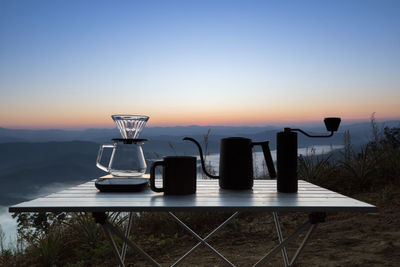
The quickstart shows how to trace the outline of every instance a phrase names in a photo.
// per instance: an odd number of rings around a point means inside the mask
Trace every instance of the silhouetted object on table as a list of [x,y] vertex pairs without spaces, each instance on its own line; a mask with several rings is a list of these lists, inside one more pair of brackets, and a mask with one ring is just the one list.
[[[150,186],[153,191],[158,192],[164,192],[165,195],[179,195],[194,194],[196,191],[196,182],[197,174],[196,157],[188,156],[168,156],[164,157],[162,161],[158,161],[153,163],[150,169]],[[157,166],[161,166],[163,170],[162,175],[162,187],[160,188],[155,186],[155,170]]]
[[324,121],[327,131],[330,131],[330,134],[326,135],[311,135],[307,133],[300,129],[296,129],[286,128],[281,132],[277,133],[277,188],[278,192],[290,193],[294,193],[298,190],[297,167],[298,164],[297,159],[298,142],[297,131],[309,137],[314,138],[318,138],[331,137],[336,130],[337,132],[341,119],[339,118],[335,118],[325,118]]
[[263,150],[264,156],[268,169],[270,177],[272,178],[276,177],[275,171],[269,147],[269,141],[261,142],[254,142],[250,139],[241,137],[230,137],[221,139],[220,146],[219,176],[212,175],[208,173],[205,167],[202,149],[199,143],[194,139],[186,136],[183,140],[193,141],[197,146],[199,150],[202,167],[206,175],[212,178],[219,179],[219,184],[222,189],[251,189],[253,186],[253,158],[252,147],[259,144]]
[[[112,139],[114,144],[106,145],[101,145],[98,154],[96,165],[99,168],[113,175],[107,178],[101,177],[101,184],[103,189],[108,186],[110,190],[122,191],[124,185],[125,180],[126,190],[129,188],[133,191],[141,189],[148,183],[148,178],[143,177],[146,171],[147,167],[142,148],[142,146],[147,139],[139,139],[138,137],[146,124],[149,118],[148,116],[138,115],[112,115],[112,117],[123,138],[118,138]],[[111,148],[112,150],[110,158],[107,167],[101,163],[103,156],[104,148]],[[130,179],[138,179],[134,181],[130,181]],[[100,180],[96,182],[100,184]],[[122,188],[121,190],[117,190],[118,188]]]
[[97,179],[95,182],[95,186],[99,191],[104,192],[138,192],[144,190],[148,185],[148,178],[143,177],[131,179],[114,177],[108,177],[111,175],[107,175]]

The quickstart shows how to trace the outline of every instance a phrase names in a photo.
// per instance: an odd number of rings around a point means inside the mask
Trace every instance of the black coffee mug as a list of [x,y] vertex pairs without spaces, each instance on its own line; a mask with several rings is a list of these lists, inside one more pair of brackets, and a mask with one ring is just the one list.
[[[164,194],[175,195],[179,195],[194,194],[196,191],[196,157],[188,156],[168,156],[164,157],[162,161],[158,161],[153,163],[150,169],[150,186],[153,191],[158,192],[164,192]],[[155,170],[157,166],[162,166],[163,168],[162,176],[163,184],[162,188],[155,187]]]

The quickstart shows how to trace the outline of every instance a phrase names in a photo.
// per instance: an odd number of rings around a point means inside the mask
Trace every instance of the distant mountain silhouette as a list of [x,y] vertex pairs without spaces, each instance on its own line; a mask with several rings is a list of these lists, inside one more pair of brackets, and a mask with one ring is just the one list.
[[14,129],[0,128],[0,143],[4,143],[12,141],[39,142],[62,141],[71,141],[78,140],[82,141],[103,142],[109,140],[113,137],[118,137],[121,135],[116,128],[108,129],[96,129],[74,130],[59,130],[55,129],[47,130],[34,130]]
[[197,135],[202,135],[206,134],[209,129],[213,135],[229,135],[252,134],[268,130],[274,130],[279,129],[279,127],[271,126],[257,127],[235,126],[201,126],[193,125],[191,126],[185,126],[163,127],[148,127],[144,128],[143,133],[144,136],[158,136],[162,135],[169,136]]
[[[177,126],[173,127],[145,127],[142,133],[141,137],[153,140],[166,141],[178,140],[184,136],[202,137],[211,129],[211,139],[219,140],[218,138],[230,136],[246,136],[253,139],[262,140],[269,139],[272,145],[275,142],[276,132],[281,131],[282,127],[271,126],[259,127],[221,126]],[[120,133],[116,128],[104,129],[66,130],[33,130],[9,129],[0,127],[0,143],[19,142],[73,141],[77,140],[84,141],[89,141],[99,143],[109,142],[112,138],[116,138],[120,137]],[[349,129],[356,142],[360,140],[365,143],[370,136],[370,122],[361,122],[363,123],[347,124],[341,125],[338,131],[339,135],[333,137],[330,142],[337,143],[340,138],[340,134]],[[288,127],[302,128],[307,131],[317,133],[325,133],[326,129],[321,121],[320,126],[307,127],[300,125],[288,125]],[[400,121],[389,121],[377,123],[378,127],[388,126],[392,127],[400,125]],[[310,143],[300,136],[300,142]],[[312,138],[312,142],[321,142]],[[320,139],[324,144],[330,141],[323,141]]]
[[0,205],[5,205],[28,199],[30,195],[40,191],[41,187],[55,183],[64,183],[68,184],[84,182],[105,174],[95,166],[98,144],[90,142],[76,141],[72,142],[25,143],[14,143],[0,144]]

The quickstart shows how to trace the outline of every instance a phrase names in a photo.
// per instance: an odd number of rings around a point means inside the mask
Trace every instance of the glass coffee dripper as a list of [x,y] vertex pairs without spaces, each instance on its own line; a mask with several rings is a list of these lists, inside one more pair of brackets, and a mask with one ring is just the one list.
[[[142,176],[146,171],[147,167],[142,148],[142,146],[147,139],[139,139],[138,137],[146,124],[149,118],[148,116],[138,115],[111,115],[123,138],[118,138],[112,139],[113,144],[105,144],[101,145],[98,154],[96,165],[100,169],[109,173],[114,176],[123,177],[132,177]],[[104,149],[111,148],[112,150],[108,164],[104,165],[102,163]]]

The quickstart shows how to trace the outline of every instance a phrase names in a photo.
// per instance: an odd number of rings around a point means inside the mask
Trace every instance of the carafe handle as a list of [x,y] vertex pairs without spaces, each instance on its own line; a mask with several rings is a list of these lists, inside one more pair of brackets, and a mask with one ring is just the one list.
[[[150,172],[150,186],[153,191],[158,192],[164,192],[164,188],[157,188],[155,185],[155,168],[158,166],[164,166],[164,161],[156,161],[151,165]],[[163,178],[164,180],[164,177]]]
[[260,145],[262,148],[264,156],[269,174],[270,178],[276,178],[276,173],[272,158],[272,156],[269,147],[269,141],[266,141],[262,142],[253,142],[252,145]]
[[103,165],[101,163],[102,156],[103,154],[104,148],[114,148],[114,145],[104,145],[104,144],[100,146],[97,159],[96,164],[97,167],[106,172],[109,172],[108,168],[107,168]]

